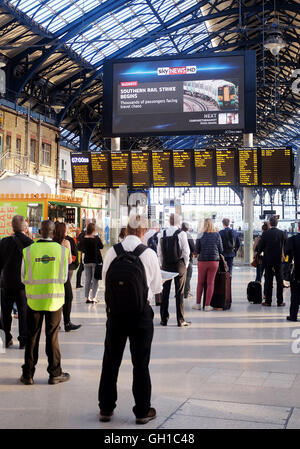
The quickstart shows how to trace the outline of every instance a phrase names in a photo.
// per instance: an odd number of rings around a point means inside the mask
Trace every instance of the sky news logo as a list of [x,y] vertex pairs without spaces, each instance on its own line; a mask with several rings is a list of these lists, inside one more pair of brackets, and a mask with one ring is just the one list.
[[196,74],[197,72],[197,67],[195,66],[183,66],[181,67],[161,67],[157,68],[157,75],[161,76],[166,75],[179,75]]

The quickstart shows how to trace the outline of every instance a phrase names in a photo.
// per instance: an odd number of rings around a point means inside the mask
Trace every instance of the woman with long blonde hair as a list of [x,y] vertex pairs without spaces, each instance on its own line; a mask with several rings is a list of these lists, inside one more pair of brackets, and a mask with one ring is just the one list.
[[206,295],[205,310],[207,311],[212,310],[210,303],[214,289],[214,283],[219,264],[220,254],[223,250],[222,240],[219,234],[215,229],[213,220],[209,218],[205,218],[203,226],[203,233],[201,237],[196,240],[196,252],[198,256],[198,274],[197,297],[197,301],[193,308],[199,310],[201,309],[201,299],[205,285],[206,283]]

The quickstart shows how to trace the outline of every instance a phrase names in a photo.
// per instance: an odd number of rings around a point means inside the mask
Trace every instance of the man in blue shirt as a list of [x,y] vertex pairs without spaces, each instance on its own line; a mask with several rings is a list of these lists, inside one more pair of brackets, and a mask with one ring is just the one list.
[[229,227],[230,221],[228,218],[223,218],[222,222],[224,229],[219,232],[222,239],[223,247],[223,254],[227,263],[230,274],[232,274],[233,260],[240,246],[240,241],[237,232]]

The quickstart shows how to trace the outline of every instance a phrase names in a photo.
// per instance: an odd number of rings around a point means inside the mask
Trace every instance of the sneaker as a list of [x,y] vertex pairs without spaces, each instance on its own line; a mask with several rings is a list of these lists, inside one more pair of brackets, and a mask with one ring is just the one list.
[[28,378],[24,377],[24,375],[22,375],[20,379],[21,382],[25,385],[33,385],[34,383],[33,379],[32,377]]
[[191,325],[192,323],[189,321],[183,321],[178,323],[178,327],[187,327]]
[[136,424],[146,424],[151,420],[155,419],[156,417],[156,409],[151,407],[148,412],[148,413],[145,417],[141,418],[136,418]]
[[108,422],[110,421],[112,416],[113,416],[113,411],[111,412],[107,412],[100,410],[100,414],[99,419],[100,422]]
[[48,384],[52,385],[68,381],[70,379],[70,375],[67,373],[61,373],[61,376],[49,377]]
[[211,308],[210,304],[209,306],[205,306],[204,311],[206,312],[213,311],[214,310],[212,306]]
[[193,309],[197,310],[201,310],[201,304],[197,304],[197,303],[193,305],[192,308]]
[[89,299],[86,299],[86,303],[91,303],[91,304],[95,302]]
[[70,322],[66,324],[65,323],[64,329],[65,327],[65,332],[70,332],[70,331],[79,329],[81,326],[81,324],[77,325],[76,325],[71,322]]
[[94,298],[92,301],[92,302],[96,304],[96,303],[100,302],[98,300]]

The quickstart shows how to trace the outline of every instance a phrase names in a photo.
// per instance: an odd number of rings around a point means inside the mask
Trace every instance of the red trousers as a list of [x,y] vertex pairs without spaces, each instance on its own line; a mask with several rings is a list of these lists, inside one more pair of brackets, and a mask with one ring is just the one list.
[[201,304],[201,299],[203,290],[206,283],[206,301],[205,306],[209,306],[213,294],[214,288],[214,282],[215,278],[219,265],[219,261],[198,261],[198,274],[197,297],[197,304]]

